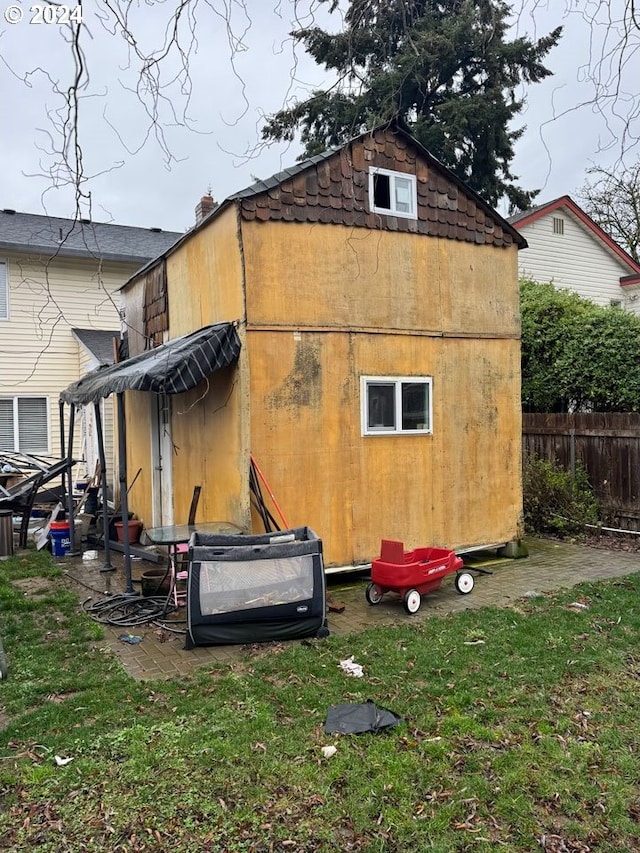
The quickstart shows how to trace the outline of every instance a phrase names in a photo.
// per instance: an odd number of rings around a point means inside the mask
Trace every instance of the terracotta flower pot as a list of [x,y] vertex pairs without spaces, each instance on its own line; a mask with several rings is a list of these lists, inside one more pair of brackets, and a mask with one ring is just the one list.
[[[130,520],[128,523],[128,535],[130,544],[134,544],[139,542],[142,526],[142,522],[138,520]],[[123,532],[123,522],[115,522],[115,526],[119,543],[120,542],[124,541]]]

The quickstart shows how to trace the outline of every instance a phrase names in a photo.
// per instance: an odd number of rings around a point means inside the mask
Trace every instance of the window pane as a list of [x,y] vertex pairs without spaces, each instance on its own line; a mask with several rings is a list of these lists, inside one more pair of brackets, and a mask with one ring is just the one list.
[[406,383],[402,382],[402,430],[424,430],[429,428],[428,416],[429,418],[428,384],[424,382],[414,383]]
[[395,209],[400,212],[409,213],[413,213],[413,205],[412,182],[408,179],[395,176],[394,182],[395,184]]
[[5,261],[0,260],[0,319],[8,319],[8,286],[7,265]]
[[367,387],[368,396],[367,417],[367,423],[368,429],[395,429],[395,389],[394,384],[369,383]]
[[380,174],[373,174],[374,198],[374,206],[378,208],[391,209],[390,183],[389,175]]
[[48,452],[47,412],[47,402],[45,398],[19,398],[18,403],[19,433],[19,449],[23,452]]
[[0,399],[0,450],[7,450],[12,451],[15,449],[14,445],[13,422],[13,399]]

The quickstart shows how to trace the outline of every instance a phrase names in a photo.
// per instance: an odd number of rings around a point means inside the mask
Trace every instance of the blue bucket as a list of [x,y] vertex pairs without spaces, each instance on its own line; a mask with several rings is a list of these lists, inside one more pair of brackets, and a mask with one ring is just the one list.
[[67,555],[70,549],[70,530],[68,522],[51,522],[50,527],[50,532],[52,547],[52,552],[53,556],[59,557]]

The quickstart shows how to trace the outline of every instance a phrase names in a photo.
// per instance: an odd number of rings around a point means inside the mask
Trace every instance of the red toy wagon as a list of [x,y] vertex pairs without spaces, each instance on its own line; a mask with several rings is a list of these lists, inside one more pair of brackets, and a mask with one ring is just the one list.
[[366,599],[370,605],[378,604],[386,592],[392,591],[398,593],[402,599],[405,610],[410,614],[416,613],[421,606],[421,595],[429,593],[439,587],[443,577],[456,572],[455,585],[457,590],[461,595],[471,593],[475,582],[473,576],[467,571],[463,571],[463,560],[455,555],[455,551],[439,548],[419,548],[405,552],[403,542],[383,539],[381,545],[381,557],[372,562],[371,581],[366,589]]

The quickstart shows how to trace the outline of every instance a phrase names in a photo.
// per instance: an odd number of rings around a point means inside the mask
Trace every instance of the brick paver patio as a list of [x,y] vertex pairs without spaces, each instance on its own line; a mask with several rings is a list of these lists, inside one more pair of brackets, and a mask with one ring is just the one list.
[[[329,577],[329,603],[344,609],[340,612],[328,612],[329,631],[334,635],[346,635],[375,626],[397,624],[406,620],[421,620],[459,610],[489,606],[507,606],[531,592],[542,593],[573,586],[583,581],[597,580],[627,575],[640,570],[640,554],[594,548],[563,542],[533,539],[527,541],[529,556],[520,560],[492,559],[490,554],[482,555],[482,561],[467,560],[469,567],[475,565],[492,574],[476,574],[475,588],[468,596],[459,595],[454,588],[453,576],[446,577],[439,589],[423,598],[421,609],[413,616],[407,615],[399,598],[390,593],[374,608],[365,601],[366,576],[345,575]],[[255,646],[216,646],[184,650],[184,634],[170,632],[151,625],[126,628],[107,627],[105,640],[131,675],[137,679],[153,679],[180,675],[198,666],[240,662],[256,654]],[[110,573],[100,573],[101,561],[85,562],[78,558],[68,557],[61,560],[72,584],[77,587],[83,599],[100,600],[102,592],[120,593],[125,587],[121,561],[116,554],[117,571]],[[137,578],[151,564],[136,561],[133,565],[133,578]],[[142,637],[141,643],[130,645],[118,638],[127,633]],[[176,623],[176,631],[184,631],[185,624]]]

